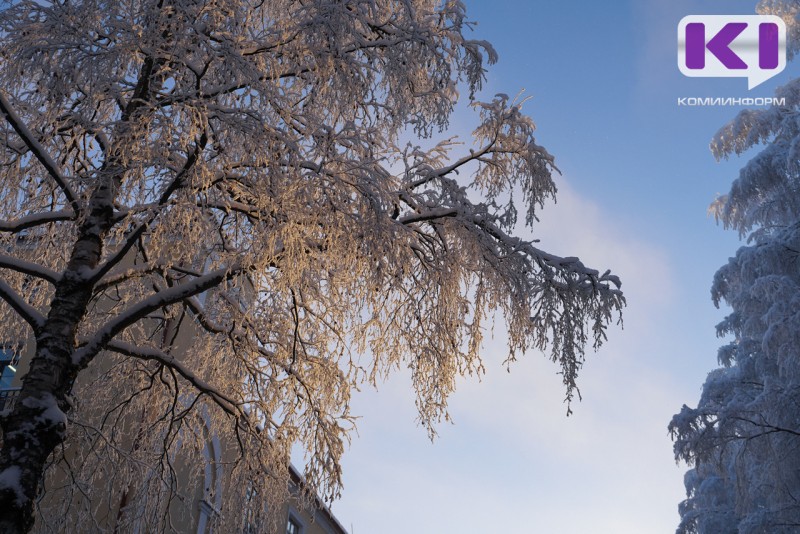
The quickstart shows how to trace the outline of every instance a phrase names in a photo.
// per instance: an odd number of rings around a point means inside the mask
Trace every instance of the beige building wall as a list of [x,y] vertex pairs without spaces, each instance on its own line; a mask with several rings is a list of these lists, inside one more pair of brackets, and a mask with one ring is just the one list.
[[[193,506],[177,505],[170,507],[171,522],[178,532],[189,534],[209,534],[222,532],[214,528],[216,513],[226,483],[223,458],[225,451],[219,440],[212,436],[208,440],[205,453],[207,461],[201,472],[181,461],[175,463],[178,484],[182,485],[197,476],[203,476],[203,485],[195,484],[197,490],[193,497]],[[301,505],[299,498],[293,498],[277,511],[279,528],[277,534],[347,534],[346,530],[318,498],[310,509]],[[125,532],[117,528],[120,511],[126,504],[126,488],[116,488],[112,493],[92,492],[94,500],[90,505],[95,512],[94,518],[100,528],[109,532]],[[1,388],[0,397],[7,402],[6,408],[10,407],[14,399],[13,395],[21,385],[21,378],[26,373],[32,350],[32,343],[28,342],[16,366],[16,372],[10,387]],[[48,477],[49,487],[42,504],[47,506],[49,499],[68,498],[65,492],[68,482],[63,476]],[[267,534],[266,526],[257,520],[248,525],[246,507],[242,506],[242,534]],[[302,478],[295,468],[290,465],[290,493],[297,496],[303,485]],[[69,532],[65,526],[60,531],[57,525],[43,525],[38,521],[36,531],[45,532]],[[97,483],[102,486],[102,476]]]
[[[226,474],[223,466],[227,456],[224,445],[214,436],[208,435],[205,452],[206,466],[189,465],[179,458],[175,460],[176,485],[197,488],[189,503],[176,503],[169,507],[170,523],[179,532],[189,534],[208,534],[220,532],[214,525],[224,489],[227,485]],[[276,534],[347,534],[345,529],[318,498],[311,508],[301,506],[298,498],[294,497],[276,512],[279,529]],[[99,531],[125,533],[117,524],[121,516],[120,510],[125,507],[129,488],[112,487],[110,492],[92,491],[93,502],[80,504],[91,508]],[[19,358],[15,361],[13,377],[0,386],[0,408],[10,408],[21,385],[21,378],[27,371],[34,348],[33,338],[25,342]],[[82,498],[72,489],[66,472],[52,474],[52,469],[48,479],[48,487],[42,504],[46,506],[49,500],[69,498],[73,500]],[[195,327],[191,320],[180,321],[181,326],[172,344],[173,354],[185,353],[195,332]],[[256,519],[248,525],[246,505],[242,507],[241,534],[269,534],[264,524]],[[78,379],[87,381],[103,372],[108,358],[98,357]],[[128,420],[123,422],[126,437],[133,442],[137,433],[148,427],[145,420],[134,421]],[[290,493],[297,496],[304,483],[296,469],[290,466]],[[64,525],[44,525],[38,520],[36,530],[42,532],[69,532]],[[95,474],[95,484],[108,489],[104,476]],[[203,477],[203,484],[188,484],[195,477]],[[129,268],[129,263],[119,268]],[[68,448],[64,456],[70,456]]]

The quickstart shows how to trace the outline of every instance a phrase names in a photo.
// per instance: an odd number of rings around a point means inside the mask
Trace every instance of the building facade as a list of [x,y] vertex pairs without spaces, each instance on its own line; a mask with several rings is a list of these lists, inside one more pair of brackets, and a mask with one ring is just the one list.
[[[280,506],[265,510],[253,492],[247,492],[240,516],[232,522],[241,526],[233,534],[348,534],[346,530],[320,498],[303,496],[306,485],[299,471],[289,464],[288,500]],[[175,461],[176,485],[182,485],[191,477],[202,476],[203,484],[196,484],[194,495],[168,507],[170,531],[186,534],[229,534],[231,521],[227,522],[228,527],[220,527],[219,512],[221,499],[230,482],[226,478],[226,447],[214,436],[209,436],[203,454],[206,464],[199,470]],[[130,493],[129,488],[107,486],[104,478],[100,476],[92,479],[100,491],[87,492],[95,502],[84,503],[83,508],[90,508],[95,515],[91,520],[97,532],[129,533],[136,534],[153,531],[122,520]],[[21,387],[21,378],[27,370],[27,361],[30,357],[30,343],[20,351],[11,345],[0,345],[0,413],[12,408]],[[67,519],[38,516],[34,532],[73,532],[69,516],[71,507],[55,502],[61,499],[76,500],[76,493],[70,487],[67,473],[51,473],[48,474],[48,487],[40,503],[42,509],[66,509]]]

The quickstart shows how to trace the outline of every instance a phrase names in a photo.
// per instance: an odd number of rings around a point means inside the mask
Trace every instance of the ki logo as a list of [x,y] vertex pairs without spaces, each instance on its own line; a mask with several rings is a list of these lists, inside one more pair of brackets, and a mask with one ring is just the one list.
[[772,15],[690,15],[681,20],[678,27],[678,65],[682,74],[691,77],[747,77],[748,89],[752,89],[783,71],[786,65],[786,28],[782,19]]

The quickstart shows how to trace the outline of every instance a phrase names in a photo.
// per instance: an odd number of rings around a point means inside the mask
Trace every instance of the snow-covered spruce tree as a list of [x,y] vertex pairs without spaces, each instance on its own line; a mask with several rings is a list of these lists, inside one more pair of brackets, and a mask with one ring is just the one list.
[[[696,409],[685,406],[673,419],[669,427],[675,439],[675,456],[694,467],[685,475],[687,498],[680,506],[681,521],[678,533],[796,533],[800,526],[800,80],[796,79],[777,91],[778,98],[785,98],[785,105],[769,109],[744,111],[716,134],[711,147],[717,158],[741,153],[763,142],[766,147],[745,165],[729,193],[712,204],[714,214],[726,227],[738,230],[741,236],[748,236],[749,246],[742,247],[715,276],[711,293],[716,304],[725,301],[733,310],[717,328],[719,336],[734,335],[734,340],[720,349],[719,360],[724,367],[709,374]],[[790,32],[791,56],[797,53],[800,3],[777,1],[759,3],[758,12],[782,15]]]
[[[448,138],[429,150],[398,144],[404,131],[427,137],[445,128],[461,83],[473,95],[495,53],[487,42],[468,40],[464,6],[459,0],[67,0],[4,1],[0,21],[0,317],[5,340],[30,340],[35,352],[13,411],[3,414],[0,465],[0,532],[29,531],[35,520],[34,503],[42,491],[63,491],[58,499],[43,498],[38,522],[45,530],[54,512],[58,527],[78,532],[110,527],[154,531],[172,528],[170,512],[175,506],[195,506],[176,471],[203,464],[209,436],[235,450],[224,467],[227,484],[218,505],[220,531],[241,529],[242,504],[256,495],[268,507],[286,497],[286,462],[294,442],[306,448],[308,486],[331,499],[340,491],[340,457],[353,420],[348,408],[351,390],[402,365],[410,367],[421,422],[428,428],[447,415],[447,400],[459,375],[481,372],[481,332],[497,310],[509,326],[509,361],[528,349],[547,350],[561,367],[568,400],[573,396],[586,345],[602,343],[606,326],[625,305],[616,276],[586,268],[578,259],[557,257],[511,235],[518,213],[506,200],[513,189],[524,202],[524,220],[533,225],[544,200],[555,195],[552,157],[534,141],[532,121],[504,96],[473,105],[481,119],[470,151]],[[59,477],[42,478],[48,464]],[[179,343],[182,328],[194,334]]]

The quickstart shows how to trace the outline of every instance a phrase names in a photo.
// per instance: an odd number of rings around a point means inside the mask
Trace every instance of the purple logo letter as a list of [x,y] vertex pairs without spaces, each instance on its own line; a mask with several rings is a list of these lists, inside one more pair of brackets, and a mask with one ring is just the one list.
[[[706,47],[727,69],[747,69],[747,64],[728,47],[747,27],[747,23],[727,23],[706,45],[705,38],[705,25],[701,23],[691,23],[686,25],[686,66],[691,69],[703,69],[705,65],[705,53]],[[775,53],[777,58],[777,37]]]
[[759,26],[759,67],[762,69],[774,69],[778,67],[779,63],[779,29],[777,24],[773,23],[761,23]]

